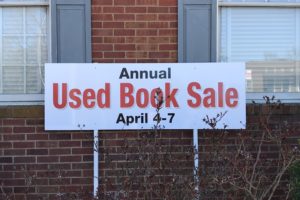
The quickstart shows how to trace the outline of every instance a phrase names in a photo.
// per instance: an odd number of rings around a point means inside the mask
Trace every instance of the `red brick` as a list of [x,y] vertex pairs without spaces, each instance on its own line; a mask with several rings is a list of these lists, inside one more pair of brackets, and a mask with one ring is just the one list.
[[36,158],[34,157],[14,157],[14,163],[35,163],[36,162]]
[[66,170],[70,170],[71,168],[71,164],[69,163],[62,163],[64,164],[60,163],[55,163],[57,164],[48,164],[49,171],[50,170],[57,170],[55,171],[59,170],[62,171]]
[[109,51],[113,50],[113,45],[111,44],[93,44],[93,51]]
[[49,155],[64,155],[71,154],[71,149],[64,149],[60,148],[58,149],[49,149]]
[[35,128],[33,127],[14,127],[13,130],[14,133],[34,133],[35,132]]
[[125,10],[126,13],[146,13],[147,9],[146,7],[126,7]]
[[93,181],[91,178],[72,178],[72,184],[91,184]]
[[147,41],[147,37],[126,37],[126,43],[134,43],[138,44],[139,43],[146,43]]
[[148,28],[168,28],[169,24],[168,22],[149,22],[148,26],[150,27]]
[[59,191],[59,187],[57,186],[47,186],[45,187],[36,187],[37,192],[40,193],[49,193],[47,194],[52,193],[58,193]]
[[135,15],[133,14],[114,14],[114,20],[119,21],[130,21],[135,20]]
[[137,62],[140,63],[158,63],[158,60],[156,59],[138,59]]
[[159,19],[161,21],[176,21],[177,23],[177,15],[173,14],[159,14],[158,20]]
[[25,180],[23,179],[5,179],[7,180],[3,180],[3,185],[8,186],[21,186],[25,185]]
[[70,178],[66,178],[62,177],[63,178],[49,179],[49,185],[70,185],[71,180]]
[[72,169],[78,169],[82,170],[87,169],[93,169],[93,163],[76,163],[72,164]]
[[136,16],[136,20],[139,21],[152,21],[157,20],[157,15],[155,14],[137,14]]
[[137,50],[144,51],[154,51],[158,50],[158,45],[156,44],[138,44],[137,46]]
[[79,141],[60,141],[59,144],[60,147],[80,147],[81,146],[81,142]]
[[94,6],[96,5],[92,6],[92,13],[102,13],[103,8],[102,10],[103,7],[101,6]]
[[90,140],[94,138],[93,133],[89,132],[82,132],[80,133],[76,133],[72,134],[72,139],[77,140]]
[[104,57],[107,58],[124,58],[125,57],[125,53],[123,52],[104,52]]
[[136,4],[139,5],[157,5],[158,1],[159,0],[136,0]]
[[81,162],[81,156],[60,156],[60,162]]
[[99,37],[95,36],[97,37],[92,37],[92,44],[98,43],[102,43],[103,41],[103,37],[99,36],[101,37]]
[[4,179],[13,178],[13,173],[11,172],[0,172],[0,179]]
[[135,34],[135,30],[129,29],[115,29],[114,31],[114,35],[117,36],[134,36]]
[[177,6],[177,0],[159,0],[159,5],[162,6]]
[[34,148],[35,146],[34,142],[14,142],[13,144],[13,148]]
[[125,144],[125,140],[105,140],[104,142],[105,146],[111,146],[109,147],[116,146],[124,146]]
[[169,37],[148,37],[148,42],[151,43],[169,43]]
[[113,19],[113,15],[111,14],[92,14],[92,19],[93,23],[95,21],[112,21]]
[[115,63],[135,63],[138,61],[135,59],[115,59]]
[[58,142],[56,141],[37,141],[36,143],[36,147],[39,148],[44,147],[42,148],[47,148],[45,147],[49,148],[53,148],[58,147]]
[[168,53],[170,52],[150,52],[149,54],[149,58],[168,58],[170,54]]
[[104,37],[104,43],[112,43],[116,44],[117,43],[124,43],[125,41],[125,37]]
[[175,7],[169,7],[169,13],[176,13],[177,14],[178,13],[178,9],[177,6]]
[[3,123],[3,126],[24,126],[25,124],[25,120],[23,119],[4,119],[2,123]]
[[129,58],[147,58],[148,57],[148,53],[146,52],[126,52],[126,57]]
[[95,36],[111,36],[113,34],[113,30],[109,29],[93,29],[92,31],[92,35]]
[[102,22],[94,21],[96,22],[92,22],[92,28],[103,28],[103,26]]
[[83,176],[86,177],[92,177],[93,175],[93,170],[83,170]]
[[177,50],[178,46],[177,48],[177,44],[161,44],[163,45],[159,45],[159,50]]
[[11,134],[7,135],[3,135],[3,140],[6,141],[20,141],[25,140],[25,135],[23,134]]
[[86,161],[88,162],[93,161],[93,156],[89,155],[84,155],[83,158],[83,162],[87,162]]
[[157,36],[158,34],[158,30],[154,29],[141,29],[143,30],[138,30],[136,31],[136,35],[141,36]]
[[33,125],[44,125],[44,120],[42,119],[27,119],[26,121],[26,125],[30,125],[28,126]]
[[92,4],[93,6],[96,5],[102,5],[100,6],[105,5],[112,5],[113,3],[113,1],[111,0],[92,0]]
[[178,27],[178,23],[176,22],[169,22],[169,28],[177,28]]
[[0,163],[12,163],[12,157],[0,157]]
[[103,28],[124,28],[124,22],[103,22]]
[[27,155],[48,155],[48,149],[27,149]]
[[0,134],[11,133],[13,132],[13,128],[11,127],[0,127]]
[[21,155],[25,155],[25,149],[5,149],[4,151],[4,155],[10,156]]
[[135,0],[114,0],[114,5],[135,5]]
[[177,36],[178,32],[178,30],[176,29],[160,29],[159,32],[159,36]]
[[124,13],[124,9],[125,11],[124,7],[120,7],[115,6],[111,7],[103,7],[103,12],[106,13],[116,13],[121,14],[119,13]]
[[25,186],[27,187],[14,187],[14,193],[23,193],[21,194],[28,193],[35,193],[35,187],[29,187]]
[[168,7],[148,7],[148,13],[168,13],[168,9],[169,11]]
[[125,24],[125,28],[147,28],[147,26],[148,26],[146,22],[126,22]]
[[89,147],[91,148],[73,148],[72,150],[72,154],[93,154],[93,147]]
[[114,50],[117,51],[123,51],[121,50],[127,51],[125,50],[130,51],[134,51],[135,49],[135,45],[133,44],[117,44],[115,45],[114,46]]
[[53,133],[49,134],[49,139],[52,140],[70,140],[71,138],[71,134],[67,133]]
[[12,148],[12,142],[0,142],[0,149],[11,148]]
[[95,58],[103,58],[103,52],[94,52],[96,51],[92,52],[92,57]]
[[40,157],[37,157],[37,162],[40,163],[54,163],[59,162],[59,157],[57,156],[44,156]]
[[48,140],[48,134],[44,133],[40,134],[29,134],[25,135],[27,136],[27,140]]

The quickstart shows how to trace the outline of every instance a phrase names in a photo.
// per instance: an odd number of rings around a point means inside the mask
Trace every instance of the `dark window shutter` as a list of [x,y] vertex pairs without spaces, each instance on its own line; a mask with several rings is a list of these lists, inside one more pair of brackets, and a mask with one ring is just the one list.
[[65,63],[87,63],[91,62],[91,4],[90,0],[51,0],[51,13],[52,51],[52,62]]
[[178,19],[179,23],[178,28],[178,58],[179,62],[216,62],[216,14],[217,10],[216,5],[216,0],[183,0],[178,2]]

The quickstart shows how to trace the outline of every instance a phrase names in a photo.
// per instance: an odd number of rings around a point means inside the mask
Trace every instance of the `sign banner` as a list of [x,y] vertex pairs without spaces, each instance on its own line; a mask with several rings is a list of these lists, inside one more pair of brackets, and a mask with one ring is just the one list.
[[207,117],[213,118],[222,113],[226,113],[216,128],[222,128],[226,125],[231,129],[245,128],[246,118],[245,63],[174,63],[162,64],[46,64],[45,69],[45,130],[109,130],[132,129],[151,129],[157,126],[164,129],[201,129],[210,127],[202,120]]

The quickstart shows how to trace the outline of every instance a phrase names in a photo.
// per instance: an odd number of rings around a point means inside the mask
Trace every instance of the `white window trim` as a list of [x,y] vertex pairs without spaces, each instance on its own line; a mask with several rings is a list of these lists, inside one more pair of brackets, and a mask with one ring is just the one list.
[[[221,60],[220,59],[220,47],[220,16],[221,8],[224,7],[272,7],[293,8],[300,8],[300,1],[299,3],[279,2],[225,2],[217,0],[217,21],[216,26],[217,34],[217,61]],[[252,103],[253,101],[257,103],[264,103],[264,98],[262,97],[267,96],[271,98],[274,96],[276,100],[280,100],[283,103],[300,103],[300,93],[277,93],[251,92],[247,92],[246,95],[246,102],[248,103]]]
[[14,6],[49,6],[49,1],[45,2],[28,1],[26,2],[22,1],[10,2],[4,2],[0,1],[0,6],[2,7],[9,6],[7,7],[11,6],[9,7]]
[[[11,106],[16,105],[43,105],[44,103],[44,94],[0,94],[0,106],[11,105]],[[51,14],[49,1],[45,2],[36,2],[32,1],[24,2],[20,1],[18,2],[0,2],[0,7],[11,7],[20,6],[24,7],[29,6],[38,6],[47,7],[48,25],[48,62],[52,61],[51,60],[51,19],[50,12]]]
[[219,1],[218,4],[219,7],[289,7],[293,8],[300,7],[300,3],[296,3],[282,2],[225,2]]

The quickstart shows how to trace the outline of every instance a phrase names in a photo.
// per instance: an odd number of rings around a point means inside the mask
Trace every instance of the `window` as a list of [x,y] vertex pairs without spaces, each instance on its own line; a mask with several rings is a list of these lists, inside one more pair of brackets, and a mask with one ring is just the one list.
[[300,91],[300,29],[300,8],[295,7],[273,6],[263,6],[252,4],[255,6],[244,6],[242,2],[239,6],[227,6],[221,7],[219,20],[220,24],[220,36],[219,61],[224,62],[246,62],[247,74],[247,92],[252,93],[274,93],[275,97],[279,93],[299,93]]
[[178,26],[179,31],[178,56],[179,62],[246,62],[247,99],[252,100],[261,100],[264,95],[271,96],[273,95],[277,98],[289,102],[300,102],[300,0],[190,0],[184,1],[179,1]]
[[220,14],[220,54],[219,58],[221,62],[246,62],[247,72],[247,92],[253,92],[278,93],[291,93],[300,92],[300,67],[299,63],[300,53],[300,8],[270,7],[244,7],[222,7]]
[[44,63],[49,61],[49,38],[48,10],[47,1],[31,1],[18,1],[6,0],[0,3],[0,102],[11,101],[34,101],[42,99],[43,90],[43,85]]

